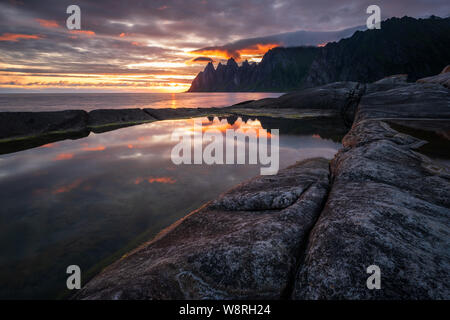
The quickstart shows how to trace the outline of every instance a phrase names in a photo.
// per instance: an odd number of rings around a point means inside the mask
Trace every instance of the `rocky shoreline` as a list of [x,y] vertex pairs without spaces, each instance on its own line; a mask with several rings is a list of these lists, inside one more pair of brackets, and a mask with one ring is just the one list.
[[[256,177],[236,187],[198,209],[160,233],[156,238],[142,245],[108,267],[90,281],[75,295],[74,299],[450,299],[450,173],[448,168],[417,151],[428,142],[393,129],[395,123],[411,128],[420,128],[448,138],[450,130],[450,96],[446,80],[450,73],[408,84],[405,76],[394,76],[369,84],[341,82],[288,94],[275,99],[248,102],[222,109],[173,109],[133,111],[96,112],[83,116],[77,112],[67,112],[47,127],[33,127],[34,120],[14,131],[14,136],[7,136],[1,124],[13,121],[11,117],[22,120],[21,115],[0,116],[1,139],[16,139],[47,132],[64,123],[66,131],[75,128],[92,130],[95,126],[121,125],[158,120],[223,114],[295,118],[307,111],[313,115],[338,114],[351,128],[342,141],[343,147],[331,162],[324,159],[308,159],[281,171],[277,175]],[[375,264],[381,269],[381,290],[368,290],[366,268]]]

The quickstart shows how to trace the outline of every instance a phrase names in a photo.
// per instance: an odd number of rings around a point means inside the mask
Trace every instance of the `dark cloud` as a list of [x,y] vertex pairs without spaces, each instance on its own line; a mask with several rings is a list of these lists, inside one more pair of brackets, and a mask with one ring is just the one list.
[[[228,56],[240,57],[243,52],[259,52],[276,45],[290,46],[301,45],[316,45],[350,35],[356,26],[364,26],[367,18],[366,8],[374,2],[370,0],[337,1],[333,0],[175,0],[94,1],[76,0],[81,9],[81,22],[83,33],[72,33],[66,29],[66,8],[73,4],[73,0],[0,0],[0,63],[5,73],[18,69],[31,74],[56,74],[60,73],[87,74],[125,74],[129,72],[153,74],[155,70],[161,74],[195,75],[202,67],[199,62],[211,61],[212,56],[204,52],[221,50]],[[381,0],[376,2],[381,8],[382,18],[407,15],[415,17],[422,17],[431,15],[446,16],[450,13],[450,2],[446,0]],[[198,61],[187,55],[187,51],[195,51],[202,56]],[[186,60],[196,63],[183,65]]]
[[211,58],[207,57],[195,57],[197,58],[193,58],[192,61],[195,62],[213,62],[215,61]]
[[215,53],[227,57],[232,57],[239,60],[241,59],[241,53],[251,50],[258,51],[259,47],[262,55],[267,50],[268,46],[283,46],[287,47],[300,46],[315,46],[334,41],[351,36],[356,30],[364,30],[366,26],[359,26],[337,31],[313,32],[315,31],[299,31],[261,37],[245,39],[240,40],[220,46],[216,46],[206,47],[192,51],[193,53],[202,54]]

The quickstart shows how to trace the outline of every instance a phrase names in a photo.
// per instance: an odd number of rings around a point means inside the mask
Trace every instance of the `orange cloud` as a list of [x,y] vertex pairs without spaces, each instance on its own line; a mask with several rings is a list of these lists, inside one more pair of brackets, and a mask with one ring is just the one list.
[[279,44],[272,43],[270,44],[253,44],[246,47],[241,48],[237,49],[232,49],[224,47],[214,47],[206,48],[195,50],[190,52],[190,54],[206,56],[210,57],[210,56],[218,58],[224,58],[226,59],[233,58],[238,61],[242,59],[242,56],[255,57],[260,57],[264,55],[267,51],[271,49],[279,46]]
[[124,33],[122,33],[118,36],[121,37],[125,37],[126,34]]
[[57,194],[69,192],[74,189],[78,187],[79,187],[83,180],[79,179],[68,185],[60,187],[56,189],[51,193],[56,194]]
[[95,34],[95,32],[94,31],[86,30],[71,30],[70,33],[75,34],[85,35],[90,36],[94,36]]
[[323,43],[321,43],[316,46],[318,47],[325,47],[327,44],[327,42]]
[[3,33],[5,34],[0,35],[0,41],[9,41],[16,42],[20,40],[18,39],[39,39],[43,38],[39,35],[35,35],[19,34]]
[[38,19],[34,19],[42,26],[48,28],[58,28],[59,26],[58,22],[53,20]]
[[74,154],[68,153],[63,153],[59,154],[53,159],[57,161],[62,160],[68,160],[73,158]]

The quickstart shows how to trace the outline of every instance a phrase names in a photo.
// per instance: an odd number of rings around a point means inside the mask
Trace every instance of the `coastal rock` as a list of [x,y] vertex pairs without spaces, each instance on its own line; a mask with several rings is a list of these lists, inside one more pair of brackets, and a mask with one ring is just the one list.
[[[426,118],[429,128],[435,120],[442,128],[445,117],[449,122],[449,90],[437,85],[414,85],[363,96],[358,108],[355,122],[351,130],[343,139],[343,149],[338,152],[331,165],[331,175],[332,187],[323,211],[311,232],[304,260],[299,269],[292,297],[296,299],[448,299],[450,295],[450,277],[448,273],[450,266],[450,199],[450,176],[448,168],[415,151],[427,142],[395,130],[379,119],[400,119],[404,122],[415,121],[419,118]],[[369,275],[366,271],[370,265],[377,265],[381,271],[381,290],[369,290],[366,285]]]
[[[268,98],[246,103],[238,106],[242,108],[265,110],[270,109],[294,109],[299,113],[306,111],[331,111],[332,114],[340,114],[348,127],[352,124],[356,107],[365,91],[365,86],[356,82],[337,82],[317,87],[305,89],[285,94],[277,98]],[[231,106],[230,109],[236,109],[236,106]],[[282,114],[283,110],[277,111]]]
[[88,126],[91,128],[95,128],[107,126],[125,125],[142,123],[149,122],[157,120],[145,112],[141,109],[97,109],[89,112],[88,117]]
[[66,110],[68,111],[46,112],[0,112],[0,140],[5,139],[10,139],[37,136],[38,135],[57,133],[70,133],[86,131],[87,129],[87,120],[88,116],[86,112],[81,110]]
[[152,117],[158,120],[163,120],[182,119],[198,117],[217,114],[218,115],[222,114],[220,108],[167,108],[155,109],[147,108],[143,110]]
[[415,84],[407,86],[403,86],[390,90],[368,94],[363,96],[358,107],[358,112],[354,122],[371,119],[418,119],[422,118],[429,119],[450,119],[450,95],[448,89],[442,86],[435,84]]
[[[176,223],[163,232],[152,241],[143,245],[125,257],[110,266],[84,286],[76,295],[76,299],[277,299],[290,295],[294,273],[309,232],[322,208],[329,185],[328,161],[324,159],[314,159],[304,161],[281,171],[275,176],[259,176],[226,193],[216,201],[209,203]],[[273,197],[271,186],[275,186],[279,193],[279,197]]]
[[435,76],[428,77],[417,80],[418,83],[436,83],[444,86],[448,88],[450,88],[450,65],[449,65],[445,67],[441,73]]

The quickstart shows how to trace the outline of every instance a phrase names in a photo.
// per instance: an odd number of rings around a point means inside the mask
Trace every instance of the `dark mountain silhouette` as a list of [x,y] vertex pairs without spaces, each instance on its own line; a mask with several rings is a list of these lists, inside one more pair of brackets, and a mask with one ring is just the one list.
[[315,86],[338,81],[345,81],[372,82],[393,74],[408,74],[408,80],[414,81],[420,78],[439,73],[450,61],[450,18],[432,17],[425,19],[417,19],[408,17],[398,18],[392,18],[382,22],[381,29],[377,30],[356,31],[351,37],[337,42],[328,43],[325,47],[300,47],[284,48],[280,47],[269,50],[259,64],[250,64],[246,61],[239,67],[233,58],[229,60],[226,65],[219,64],[215,70],[213,63],[208,64],[203,72],[199,73],[193,81],[189,92],[240,91],[290,91],[302,88]]

